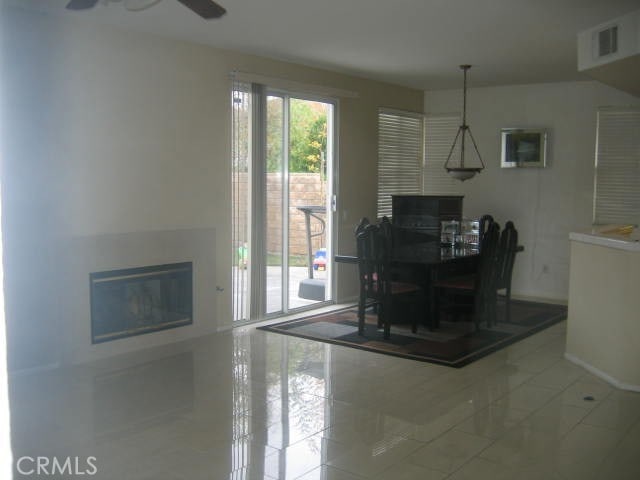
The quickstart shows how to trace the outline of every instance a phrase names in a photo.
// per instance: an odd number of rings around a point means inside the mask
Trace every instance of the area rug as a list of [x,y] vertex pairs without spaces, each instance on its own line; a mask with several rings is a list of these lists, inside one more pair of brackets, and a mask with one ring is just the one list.
[[[511,300],[511,322],[499,321],[491,327],[482,326],[477,332],[473,323],[465,320],[441,320],[439,329],[433,331],[421,326],[416,334],[412,333],[409,324],[393,323],[390,338],[384,339],[382,330],[377,329],[377,317],[373,312],[367,311],[364,335],[357,335],[357,308],[354,306],[331,312],[259,327],[260,330],[289,335],[421,361],[429,362],[459,368],[565,319],[567,315],[567,306]],[[499,302],[497,314],[498,319],[504,319],[504,302]]]

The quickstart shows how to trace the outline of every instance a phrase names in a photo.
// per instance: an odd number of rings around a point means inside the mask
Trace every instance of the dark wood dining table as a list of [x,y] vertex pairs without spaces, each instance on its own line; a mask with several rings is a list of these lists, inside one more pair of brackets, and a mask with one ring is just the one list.
[[[424,319],[424,323],[431,326],[435,317],[434,290],[432,286],[437,279],[447,276],[474,273],[477,269],[479,257],[479,252],[476,246],[469,245],[453,246],[440,244],[439,239],[426,241],[411,242],[399,241],[394,243],[391,261],[394,271],[394,275],[398,280],[416,283],[422,287],[427,297],[427,318]],[[358,264],[358,257],[354,255],[335,255],[334,260],[339,263]]]
[[[432,326],[436,317],[435,306],[435,295],[433,284],[439,279],[451,276],[468,274],[477,272],[479,257],[479,251],[476,245],[455,245],[441,244],[440,239],[419,232],[403,231],[396,229],[394,233],[394,243],[391,261],[398,280],[411,282],[420,285],[425,292],[428,304],[427,311],[427,318],[423,319],[425,324]],[[338,255],[333,256],[336,262],[341,263],[358,264],[358,257],[354,255]],[[517,245],[516,252],[524,251],[523,245]]]
[[[398,265],[429,265],[431,266],[457,262],[464,259],[474,258],[478,257],[479,253],[477,247],[471,246],[454,247],[441,245],[439,242],[426,242],[394,247],[392,258],[392,263]],[[355,255],[349,255],[337,254],[333,257],[337,263],[345,263],[358,264],[358,257]]]

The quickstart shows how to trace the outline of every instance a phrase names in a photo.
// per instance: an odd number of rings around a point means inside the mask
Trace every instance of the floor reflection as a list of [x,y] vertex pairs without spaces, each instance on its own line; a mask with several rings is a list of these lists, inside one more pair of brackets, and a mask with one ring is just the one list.
[[[325,461],[323,438],[317,435],[328,426],[327,420],[330,416],[327,385],[328,369],[330,362],[330,345],[308,342],[299,342],[292,348],[287,337],[259,335],[234,337],[234,432],[258,441],[266,448],[257,450],[252,443],[238,442],[233,455],[233,478],[255,478],[265,475],[274,478],[292,478],[304,472],[304,465],[311,463],[319,465]],[[272,455],[272,449],[278,452]]]
[[93,391],[94,433],[96,440],[102,437],[122,435],[127,432],[141,430],[148,426],[163,424],[173,416],[191,412],[194,404],[194,374],[193,355],[190,351],[177,355],[118,370],[100,374],[94,377]]
[[98,474],[91,478],[125,480],[196,480],[200,479],[269,480],[440,478],[473,473],[475,478],[516,478],[523,467],[540,478],[569,478],[587,472],[594,478],[620,478],[620,471],[640,474],[640,459],[632,454],[640,437],[640,394],[618,391],[563,359],[566,325],[559,324],[459,370],[246,328],[84,365],[11,379],[10,389],[14,456],[97,457]]

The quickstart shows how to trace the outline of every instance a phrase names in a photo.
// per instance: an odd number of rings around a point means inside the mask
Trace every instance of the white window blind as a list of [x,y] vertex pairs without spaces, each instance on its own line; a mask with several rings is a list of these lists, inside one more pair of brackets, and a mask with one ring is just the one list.
[[[460,116],[456,114],[443,114],[441,115],[429,115],[425,117],[425,163],[423,179],[423,192],[428,195],[442,195],[461,194],[461,182],[450,177],[444,167],[461,122]],[[459,141],[454,152],[455,158],[459,158]]]
[[640,224],[640,108],[602,108],[598,112],[595,184],[594,207],[594,224]]
[[391,195],[398,194],[420,194],[422,183],[423,149],[423,114],[380,108],[378,118],[378,217],[391,214]]

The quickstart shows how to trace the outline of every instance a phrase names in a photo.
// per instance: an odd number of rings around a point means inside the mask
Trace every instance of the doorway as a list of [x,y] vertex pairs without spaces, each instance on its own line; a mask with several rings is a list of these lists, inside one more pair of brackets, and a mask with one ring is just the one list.
[[335,143],[335,105],[333,101],[274,90],[260,85],[234,87],[234,151],[233,200],[234,263],[233,278],[234,322],[247,322],[317,307],[333,300],[332,288],[333,174]]

